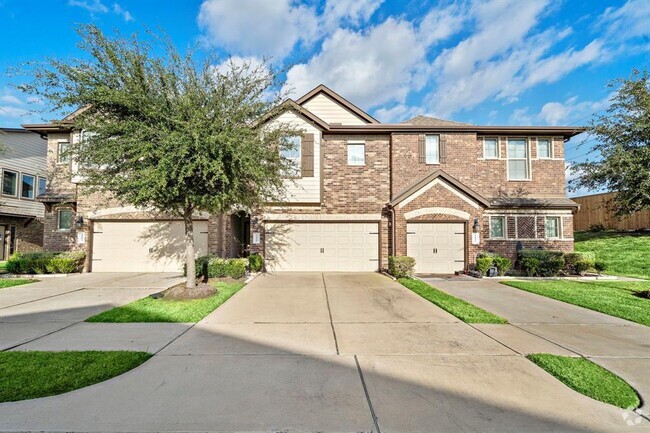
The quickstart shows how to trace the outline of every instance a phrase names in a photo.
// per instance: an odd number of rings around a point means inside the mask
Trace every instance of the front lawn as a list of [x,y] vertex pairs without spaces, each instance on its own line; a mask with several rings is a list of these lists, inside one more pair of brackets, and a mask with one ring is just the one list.
[[133,369],[149,359],[153,355],[143,352],[117,351],[80,351],[58,352],[38,352],[0,352],[0,402],[6,402],[30,399],[55,395],[63,393],[104,381]]
[[504,319],[445,292],[441,291],[418,279],[404,278],[400,278],[398,281],[407,288],[441,308],[458,318],[467,323],[481,323],[504,324],[508,322]]
[[576,305],[648,326],[650,326],[650,299],[636,296],[635,293],[650,289],[650,282],[625,282],[621,281],[587,282],[552,280],[542,281],[502,281],[503,284],[533,293]]
[[574,235],[576,251],[596,251],[597,260],[604,262],[607,267],[605,273],[613,275],[650,279],[650,267],[649,263],[650,251],[650,233],[633,233],[604,231],[606,232],[576,232]]
[[6,266],[7,262],[5,261],[0,261],[0,274],[5,273],[6,271]]
[[0,279],[0,289],[15,286],[27,284],[31,283],[36,282],[36,280],[28,279],[8,279],[2,278],[4,279]]
[[640,406],[640,399],[632,387],[625,381],[608,370],[584,358],[567,357],[548,354],[531,354],[526,357],[572,389],[593,399],[626,409],[632,409]]
[[231,283],[219,282],[214,286],[218,289],[216,294],[208,298],[178,301],[161,299],[155,299],[148,297],[138,300],[126,305],[109,310],[88,318],[86,322],[124,323],[131,322],[162,322],[185,323],[195,323],[202,319],[221,305],[245,285],[241,282],[235,282]]

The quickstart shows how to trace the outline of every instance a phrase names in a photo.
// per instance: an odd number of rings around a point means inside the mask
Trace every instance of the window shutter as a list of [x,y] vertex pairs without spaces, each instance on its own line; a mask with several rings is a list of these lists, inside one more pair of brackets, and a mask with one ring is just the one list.
[[426,163],[426,137],[423,133],[418,136],[418,152],[419,162],[422,163]]
[[446,139],[445,137],[441,135],[439,139],[439,160],[441,164],[447,163],[446,162],[447,158]]
[[309,133],[302,136],[301,145],[301,177],[314,177],[314,134]]

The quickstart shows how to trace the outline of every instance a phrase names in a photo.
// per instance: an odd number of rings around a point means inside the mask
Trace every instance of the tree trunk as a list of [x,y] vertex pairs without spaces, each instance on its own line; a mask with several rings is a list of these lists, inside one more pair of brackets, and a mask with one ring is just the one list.
[[187,272],[186,289],[196,289],[196,275],[195,252],[193,230],[192,211],[185,213],[184,217],[185,239],[185,259]]

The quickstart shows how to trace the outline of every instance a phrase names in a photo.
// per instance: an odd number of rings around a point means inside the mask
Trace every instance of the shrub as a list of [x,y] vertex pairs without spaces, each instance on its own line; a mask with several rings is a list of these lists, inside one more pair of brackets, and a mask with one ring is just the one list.
[[601,273],[605,271],[607,267],[605,263],[601,261],[596,261],[594,264],[594,269],[599,273]]
[[402,278],[409,277],[413,274],[413,270],[415,265],[415,259],[411,257],[405,256],[388,256],[388,269],[390,274],[396,278]]
[[592,268],[596,260],[596,256],[595,252],[591,251],[584,251],[582,252],[571,252],[564,255],[565,262],[567,266],[573,266],[576,262],[580,261],[584,261],[589,263]]
[[588,262],[584,260],[579,260],[573,264],[574,271],[578,274],[583,275],[586,271],[592,267],[589,262]]
[[55,268],[58,273],[71,273],[76,272],[78,268],[78,264],[76,260],[72,258],[66,257],[55,257],[51,259],[50,264]]
[[85,257],[85,252],[76,251],[74,252],[46,252],[24,253],[18,253],[11,256],[7,263],[7,271],[12,273],[21,274],[69,273],[80,271]]
[[479,251],[481,252],[477,253],[477,259],[480,258],[493,258],[500,257],[500,255],[499,254],[488,251]]
[[521,261],[521,266],[524,271],[526,275],[531,277],[536,275],[538,272],[540,261],[539,259],[532,257],[524,257]]
[[498,271],[498,274],[501,276],[505,275],[507,271],[511,269],[512,265],[512,261],[508,258],[500,256],[494,258],[494,262],[497,267]]
[[544,277],[557,276],[564,267],[565,265],[564,259],[561,257],[556,257],[552,256],[545,260],[540,262],[538,269],[538,274]]
[[249,262],[247,258],[238,258],[232,259],[227,260],[226,269],[226,275],[232,278],[237,279],[241,278],[245,276],[247,267]]
[[589,229],[589,231],[594,232],[601,232],[606,231],[606,227],[601,223],[595,223],[597,224],[592,224]]
[[207,266],[207,276],[210,278],[222,278],[227,276],[228,272],[226,259],[215,257],[210,257]]
[[254,272],[258,272],[262,270],[263,266],[263,259],[261,255],[259,254],[253,254],[249,256],[249,266],[251,271]]
[[537,260],[536,271],[533,275],[544,276],[555,276],[565,267],[564,254],[562,251],[530,249],[524,249],[519,251],[518,259],[523,270],[528,274],[528,271],[525,269],[523,264],[526,259],[533,258]]
[[476,263],[475,267],[477,271],[479,271],[482,275],[486,275],[488,270],[493,266],[494,262],[494,258],[490,257],[480,257],[476,259]]

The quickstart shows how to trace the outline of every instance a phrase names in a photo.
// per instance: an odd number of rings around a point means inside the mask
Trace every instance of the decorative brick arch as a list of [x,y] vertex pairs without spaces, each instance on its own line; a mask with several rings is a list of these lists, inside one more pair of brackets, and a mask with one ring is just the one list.
[[407,212],[404,215],[405,219],[409,220],[425,215],[436,214],[449,215],[457,217],[467,221],[470,219],[470,214],[461,210],[443,207],[426,207]]

